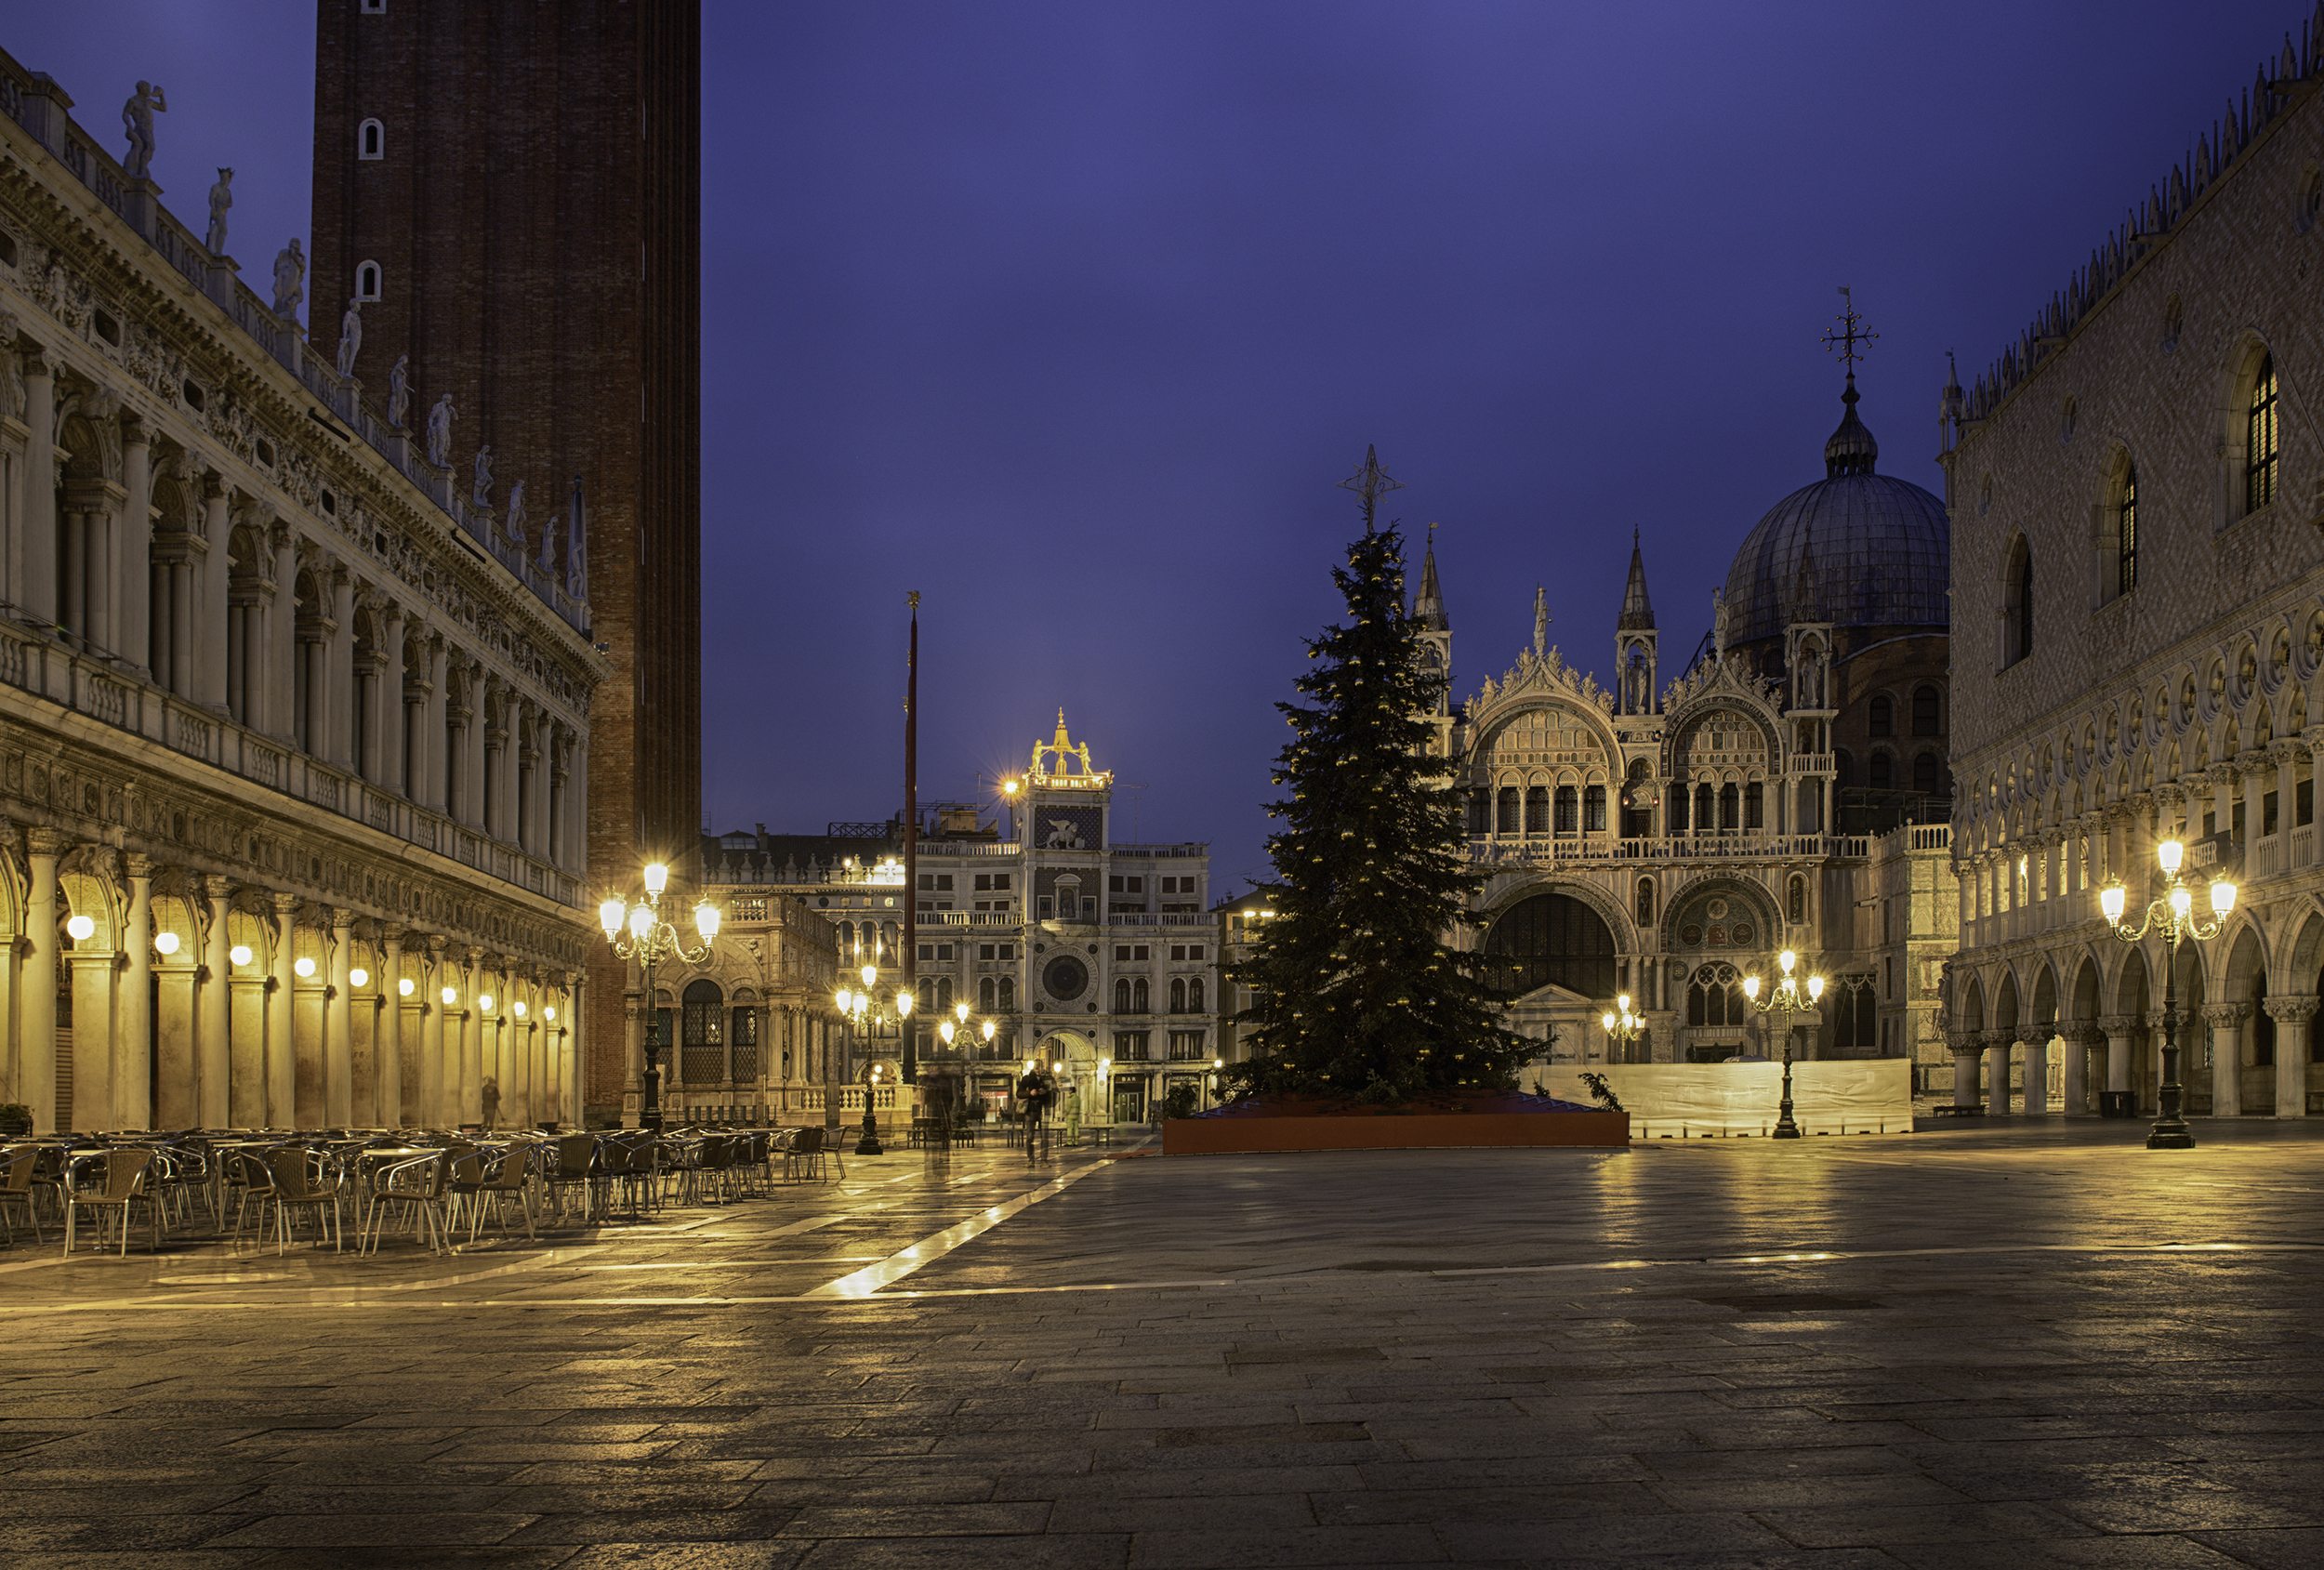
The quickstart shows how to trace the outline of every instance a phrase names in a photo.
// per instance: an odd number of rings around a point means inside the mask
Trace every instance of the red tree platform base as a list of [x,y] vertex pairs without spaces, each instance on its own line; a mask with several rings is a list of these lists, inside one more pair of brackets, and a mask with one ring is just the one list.
[[1573,1147],[1626,1148],[1630,1141],[1630,1115],[1512,1093],[1448,1098],[1393,1111],[1307,1098],[1236,1102],[1192,1118],[1166,1120],[1162,1130],[1165,1155],[1427,1148]]

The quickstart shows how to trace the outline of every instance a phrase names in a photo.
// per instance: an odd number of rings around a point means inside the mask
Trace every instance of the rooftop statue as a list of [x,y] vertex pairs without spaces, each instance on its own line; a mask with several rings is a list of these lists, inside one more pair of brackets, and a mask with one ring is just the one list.
[[128,147],[123,162],[125,174],[132,179],[150,178],[150,163],[154,151],[153,113],[167,110],[165,94],[158,85],[139,81],[133,95],[125,101],[122,113]]
[[228,231],[227,213],[233,204],[231,185],[235,171],[229,167],[218,167],[218,178],[208,193],[209,222],[204,244],[214,257],[225,255]]
[[342,319],[341,332],[337,353],[337,369],[339,376],[350,378],[363,338],[363,330],[359,298],[350,298]]
[[295,235],[284,249],[278,253],[273,268],[274,286],[272,309],[277,316],[295,323],[298,309],[303,300],[303,277],[308,266],[298,240]]

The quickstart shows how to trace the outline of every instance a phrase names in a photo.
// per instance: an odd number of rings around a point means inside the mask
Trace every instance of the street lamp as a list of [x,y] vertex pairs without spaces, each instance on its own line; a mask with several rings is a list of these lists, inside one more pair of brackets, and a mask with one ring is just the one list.
[[1764,1002],[1761,1001],[1762,979],[1757,975],[1747,976],[1743,983],[1747,998],[1759,1012],[1779,1014],[1783,1020],[1784,1045],[1782,1083],[1778,1119],[1771,1136],[1777,1139],[1797,1139],[1802,1136],[1793,1117],[1792,1077],[1791,1017],[1802,1013],[1814,1016],[1826,983],[1822,975],[1809,975],[1805,982],[1805,999],[1801,996],[1801,982],[1794,972],[1798,956],[1787,949],[1778,956],[1782,976]]
[[1618,1047],[1623,1049],[1623,1056],[1619,1061],[1627,1061],[1627,1049],[1642,1033],[1645,1022],[1643,1017],[1632,1013],[1631,995],[1618,995],[1617,1002],[1618,1011],[1609,1010],[1601,1015],[1601,1024],[1611,1047]]
[[2149,904],[2134,929],[2124,922],[2128,892],[2119,878],[2101,891],[2102,910],[2116,934],[2125,942],[2137,943],[2157,928],[2166,945],[2166,984],[2162,1016],[2165,1036],[2157,1117],[2146,1142],[2148,1149],[2189,1149],[2196,1143],[2182,1113],[2183,1088],[2179,1082],[2175,991],[2175,950],[2185,936],[2202,941],[2218,935],[2234,906],[2238,888],[2223,873],[2209,884],[2212,919],[2206,924],[2192,916],[2192,887],[2181,875],[2185,848],[2179,840],[2164,840],[2156,846],[2157,860],[2165,878],[2164,893]]
[[[850,1052],[867,1028],[889,1022],[889,1015],[871,990],[878,982],[878,965],[867,962],[861,969],[862,991],[841,987],[835,993],[835,1001],[843,1021],[853,1034],[847,1047]],[[875,1113],[877,1066],[866,1056],[864,1132],[854,1154],[861,1155],[880,1155],[886,1154],[878,1138]],[[912,1010],[915,998],[909,988],[900,988],[893,997],[893,1020],[900,1031]]]
[[659,1011],[654,973],[660,963],[672,958],[690,965],[699,964],[711,954],[721,915],[707,900],[696,903],[693,919],[701,941],[699,947],[689,950],[674,928],[661,917],[661,904],[669,872],[666,864],[656,862],[643,867],[644,898],[632,902],[619,895],[608,896],[600,905],[601,925],[610,947],[623,960],[636,959],[641,968],[647,1013],[647,1026],[640,1126],[658,1134],[664,1123],[659,1100]]

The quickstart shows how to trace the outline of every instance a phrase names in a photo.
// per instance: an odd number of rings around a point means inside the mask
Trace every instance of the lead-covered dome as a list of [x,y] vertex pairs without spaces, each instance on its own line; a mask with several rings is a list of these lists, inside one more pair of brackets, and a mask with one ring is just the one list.
[[1876,473],[1877,442],[1855,412],[1858,398],[1851,376],[1843,394],[1844,418],[1826,445],[1827,479],[1791,493],[1769,510],[1746,538],[1734,560],[1724,589],[1730,647],[1777,635],[1789,620],[1815,620],[1853,627],[1949,627],[1949,524],[1943,501],[1923,487]]

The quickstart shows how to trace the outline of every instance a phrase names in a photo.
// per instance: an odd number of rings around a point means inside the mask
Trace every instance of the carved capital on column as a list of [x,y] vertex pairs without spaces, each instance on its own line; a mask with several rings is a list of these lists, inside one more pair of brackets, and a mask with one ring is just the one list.
[[2140,1028],[2142,1022],[2140,1016],[2133,1014],[2112,1014],[2099,1017],[2097,1025],[2109,1036],[2131,1035]]
[[2289,996],[2265,999],[2264,1006],[2269,1017],[2279,1023],[2303,1024],[2314,1018],[2319,1006],[2319,999],[2311,996]]
[[350,908],[334,908],[330,913],[330,924],[337,935],[343,941],[348,931],[358,918],[358,914]]
[[124,853],[123,862],[124,876],[132,879],[150,879],[155,875],[156,865],[152,856],[139,852],[128,851]]
[[2294,764],[2307,759],[2310,754],[2310,747],[2298,743],[2290,741],[2277,741],[2265,750],[2271,764],[2278,767]]
[[56,829],[45,826],[33,826],[27,830],[27,854],[33,856],[60,857],[70,852],[76,842],[73,837]]
[[2232,760],[2231,766],[2238,774],[2251,775],[2272,772],[2275,766],[2267,748],[2249,748],[2238,753]]
[[2200,1009],[2201,1019],[2206,1025],[2215,1030],[2234,1027],[2250,1015],[2251,1010],[2248,1003],[2228,1002],[2207,1004]]
[[1972,1055],[1980,1049],[1979,1037],[1976,1032],[1949,1028],[1943,1033],[1949,1053],[1958,1056]]
[[2044,1047],[2058,1032],[2053,1022],[2021,1023],[2016,1030],[2016,1040],[2028,1047]]
[[403,927],[382,923],[378,928],[379,940],[388,953],[391,955],[400,954],[409,930]]
[[2105,1044],[2106,1037],[2106,1032],[2093,1022],[2080,1022],[2063,1032],[2067,1038],[2083,1047],[2095,1047]]
[[270,891],[269,896],[277,914],[285,917],[294,917],[300,903],[300,896],[294,892],[275,891]]
[[2226,762],[2213,765],[2207,770],[2199,772],[2197,776],[2215,789],[2234,787],[2243,771],[2234,762]]

